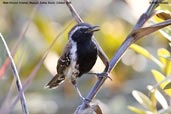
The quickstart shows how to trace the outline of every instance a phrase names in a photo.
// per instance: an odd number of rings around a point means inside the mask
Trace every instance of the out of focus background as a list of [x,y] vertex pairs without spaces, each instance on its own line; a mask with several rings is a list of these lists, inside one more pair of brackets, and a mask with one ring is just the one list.
[[[61,4],[62,0],[52,0],[60,4],[24,4],[4,3],[16,0],[0,0],[0,31],[4,37],[11,51],[14,55],[15,62],[21,78],[22,83],[26,85],[27,89],[25,93],[28,107],[30,114],[70,114],[74,112],[77,106],[81,104],[81,101],[70,82],[67,80],[58,88],[54,90],[48,90],[43,87],[52,77],[56,72],[56,67],[57,61],[62,52],[67,40],[68,32],[76,23],[69,10],[65,4]],[[139,17],[146,10],[149,5],[149,0],[93,0],[89,1],[85,0],[70,0],[84,21],[93,25],[99,25],[101,29],[100,31],[95,33],[96,39],[108,57],[111,59],[121,44],[129,33]],[[144,93],[147,93],[146,85],[155,85],[155,81],[151,73],[151,69],[159,69],[156,64],[131,49],[128,50],[111,74],[112,81],[108,79],[107,80],[98,94],[95,101],[100,104],[100,106],[105,114],[132,114],[133,112],[129,111],[127,107],[129,105],[139,106],[138,102],[133,98],[131,94],[133,90],[138,90]],[[4,65],[7,55],[4,47],[0,40],[0,78],[0,107],[1,112],[4,111],[2,114],[9,112],[12,114],[21,114],[22,112],[20,101],[18,101],[16,105],[10,103],[15,103],[17,91],[11,68]],[[157,49],[161,48],[165,48],[169,50],[168,41],[160,32],[156,32],[147,36],[136,43],[148,50],[153,56],[157,57]],[[85,74],[82,78],[78,79],[78,86],[84,97],[88,94],[93,85],[97,80],[95,76],[87,75]],[[99,58],[91,72],[103,72],[104,66]],[[40,68],[41,69],[37,69],[40,61],[56,37],[57,39]],[[150,26],[154,22],[153,17],[145,26]],[[167,4],[161,4],[167,10],[169,9]]]

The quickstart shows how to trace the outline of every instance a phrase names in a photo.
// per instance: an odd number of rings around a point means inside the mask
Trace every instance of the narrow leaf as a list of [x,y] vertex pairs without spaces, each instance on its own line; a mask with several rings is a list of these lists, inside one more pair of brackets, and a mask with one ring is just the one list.
[[155,89],[154,91],[153,86],[149,85],[148,87],[147,85],[147,89],[152,93],[154,93],[156,100],[159,102],[163,109],[167,109],[168,108],[168,104],[166,98],[162,95],[158,89]]
[[169,59],[166,67],[165,72],[167,76],[171,75],[171,60]]
[[162,48],[158,50],[158,56],[164,58],[169,58],[171,55],[169,51],[164,48]]
[[163,68],[163,64],[151,54],[149,53],[151,52],[149,52],[144,48],[136,44],[133,44],[129,47],[138,53],[151,60],[155,63],[162,68]]
[[153,106],[151,101],[146,95],[141,92],[134,90],[132,93],[132,94],[137,101],[147,109],[149,110],[153,110]]
[[[155,89],[157,86],[160,86],[163,90],[164,88],[170,81],[169,82],[170,78],[170,77],[167,78],[162,74],[158,71],[156,70],[152,70],[152,73],[156,81],[158,82],[156,86],[155,85]],[[170,90],[165,90],[166,94],[169,94],[167,95],[171,96],[171,90],[169,89]]]
[[[154,108],[153,112],[156,112],[158,110],[156,109],[157,99],[156,100],[155,95],[156,89],[151,89],[150,92],[149,96],[151,101]],[[147,87],[148,89],[148,86]]]
[[137,113],[138,114],[146,114],[145,111],[142,110],[133,106],[128,106],[128,109],[132,111],[133,112]]
[[[156,70],[152,70],[152,73],[156,81],[159,83],[166,78],[165,77],[165,76],[158,71]],[[166,82],[164,82],[160,84],[160,87],[163,88],[169,83],[168,81]]]
[[171,55],[169,51],[163,48],[162,48],[158,50],[158,55],[160,60],[164,66],[163,70],[166,76],[170,75],[171,73],[171,58],[170,60],[171,56]]

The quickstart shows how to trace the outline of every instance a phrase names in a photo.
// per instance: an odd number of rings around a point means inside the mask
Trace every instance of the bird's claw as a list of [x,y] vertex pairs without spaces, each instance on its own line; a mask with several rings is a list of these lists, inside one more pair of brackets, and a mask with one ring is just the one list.
[[112,78],[110,77],[108,72],[101,72],[103,73],[99,73],[95,74],[99,77],[97,78],[104,78],[102,77],[109,78],[112,82]]
[[95,75],[99,78],[104,78],[102,77],[109,78],[112,82],[112,78],[110,77],[108,72],[104,72],[100,73],[87,73],[90,74]]

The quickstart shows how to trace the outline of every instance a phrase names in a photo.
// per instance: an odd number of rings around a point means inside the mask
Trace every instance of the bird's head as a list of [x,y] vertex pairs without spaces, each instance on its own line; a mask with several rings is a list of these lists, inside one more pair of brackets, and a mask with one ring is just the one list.
[[97,31],[101,30],[99,28],[99,26],[91,26],[90,24],[86,23],[80,23],[82,24],[78,24],[71,29],[69,33],[69,40],[72,40],[76,42],[83,42],[91,40],[92,37],[94,32]]

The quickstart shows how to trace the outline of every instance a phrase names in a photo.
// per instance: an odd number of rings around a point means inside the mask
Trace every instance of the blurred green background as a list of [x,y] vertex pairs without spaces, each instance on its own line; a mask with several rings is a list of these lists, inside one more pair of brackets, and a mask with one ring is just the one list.
[[[17,49],[14,57],[22,82],[26,80],[35,67],[41,59],[46,50],[57,36],[64,28],[68,27],[66,31],[58,38],[50,52],[33,79],[29,87],[25,93],[28,107],[30,114],[70,114],[74,112],[77,106],[81,104],[81,101],[69,81],[67,80],[56,90],[51,90],[44,89],[44,85],[49,81],[56,72],[56,66],[58,57],[60,56],[67,41],[68,32],[76,23],[73,19],[69,10],[65,4],[40,4],[36,5],[32,4],[4,4],[3,1],[11,1],[9,0],[0,0],[0,31],[3,35],[10,49],[13,50],[19,38],[23,39],[16,45],[20,46]],[[71,0],[72,3],[84,21],[93,25],[100,25],[101,30],[95,34],[96,39],[103,49],[110,60],[123,41],[129,33],[139,17],[146,10],[149,5],[149,0],[142,1],[138,0],[94,0],[90,1],[84,0]],[[107,80],[97,96],[96,99],[105,114],[133,114],[127,108],[128,105],[133,105],[137,106],[138,104],[132,97],[131,92],[135,89],[146,93],[146,86],[155,83],[150,71],[155,68],[158,69],[155,64],[128,48],[128,50],[111,74],[112,81]],[[17,93],[16,84],[12,83],[13,77],[11,68],[8,69],[0,80],[0,104],[1,110],[10,110],[9,106],[11,105]],[[137,42],[140,45],[147,49],[152,54],[156,57],[158,48],[170,48],[166,46],[168,42],[158,31]],[[86,96],[97,79],[89,75],[85,75],[80,79],[78,79],[78,84],[83,96]],[[7,55],[1,41],[0,44],[0,65],[3,65]],[[104,66],[99,59],[91,72],[102,72],[104,67]],[[22,112],[19,101],[10,114],[21,114]],[[12,91],[11,97],[6,100],[9,101],[4,106],[4,100],[7,97],[10,87]],[[62,2],[59,0],[53,0],[56,2]],[[7,108],[2,109],[3,106]]]

